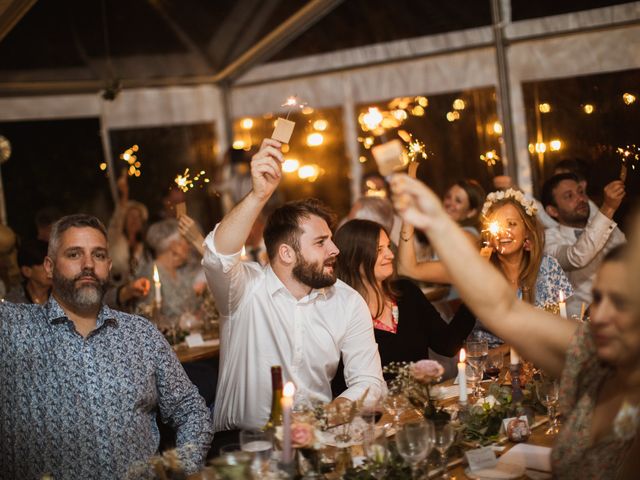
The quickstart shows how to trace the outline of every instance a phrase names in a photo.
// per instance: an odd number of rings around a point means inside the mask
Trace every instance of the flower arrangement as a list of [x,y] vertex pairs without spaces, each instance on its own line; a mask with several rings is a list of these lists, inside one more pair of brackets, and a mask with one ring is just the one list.
[[522,191],[510,188],[505,191],[500,191],[489,193],[483,206],[482,211],[482,216],[485,217],[492,205],[502,200],[509,199],[513,199],[523,207],[527,215],[534,216],[537,212],[537,208],[535,202],[532,200],[527,200]]
[[432,386],[440,380],[444,372],[443,366],[437,361],[425,359],[417,362],[392,362],[388,365],[384,367],[383,372],[389,376],[388,387],[391,393],[399,393],[405,396],[411,404],[420,410],[425,418],[431,419],[437,422],[439,420],[446,421],[450,419],[449,413],[442,409],[437,408],[434,402],[431,390]]

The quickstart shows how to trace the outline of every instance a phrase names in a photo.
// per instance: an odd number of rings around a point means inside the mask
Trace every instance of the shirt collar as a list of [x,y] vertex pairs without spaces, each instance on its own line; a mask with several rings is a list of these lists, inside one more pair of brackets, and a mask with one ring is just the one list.
[[[44,306],[46,317],[48,322],[53,324],[61,320],[69,319],[67,315],[63,309],[55,299],[53,295],[50,295],[48,302]],[[106,323],[112,323],[117,326],[118,322],[115,312],[105,305],[103,304],[99,312],[96,324],[96,330],[101,327]]]
[[[266,279],[265,279],[267,291],[270,296],[274,296],[278,291],[285,291],[288,295],[292,296],[286,287],[275,273],[270,264],[266,268]],[[321,294],[326,299],[328,294],[327,288],[322,288],[320,289],[312,289],[309,294],[305,297],[309,302],[313,300]]]

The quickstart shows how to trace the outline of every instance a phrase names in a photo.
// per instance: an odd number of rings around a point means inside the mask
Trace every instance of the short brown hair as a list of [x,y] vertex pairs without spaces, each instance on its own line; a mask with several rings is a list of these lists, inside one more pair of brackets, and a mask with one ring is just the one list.
[[85,214],[74,214],[72,215],[64,216],[55,223],[52,228],[47,253],[50,258],[54,258],[60,245],[60,238],[65,231],[71,228],[93,228],[97,230],[107,239],[107,231],[103,223],[97,218],[93,216]]
[[300,225],[302,219],[307,219],[311,216],[317,216],[325,220],[332,231],[335,223],[335,216],[331,210],[319,200],[314,198],[311,198],[303,200],[288,202],[274,211],[267,220],[263,236],[269,259],[275,258],[279,244],[285,243],[299,252],[299,238],[302,233]]

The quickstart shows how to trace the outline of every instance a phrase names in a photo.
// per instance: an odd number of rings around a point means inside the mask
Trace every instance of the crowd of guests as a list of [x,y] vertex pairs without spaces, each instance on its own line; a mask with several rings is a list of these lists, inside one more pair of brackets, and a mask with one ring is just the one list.
[[[387,390],[381,368],[391,362],[422,360],[432,351],[453,358],[470,333],[510,344],[550,375],[561,378],[563,411],[568,418],[553,453],[554,471],[559,478],[603,478],[635,469],[632,451],[638,451],[638,423],[630,437],[619,438],[610,425],[625,401],[636,408],[640,403],[640,310],[634,304],[630,248],[613,218],[625,195],[624,183],[616,179],[605,187],[600,208],[587,197],[585,179],[570,161],[543,184],[541,203],[526,196],[502,177],[498,191],[488,194],[472,178],[453,183],[442,201],[415,177],[415,164],[406,175],[395,175],[390,186],[378,177],[374,197],[362,197],[334,233],[335,216],[320,201],[309,199],[290,202],[264,213],[281,181],[282,144],[267,138],[251,161],[246,194],[207,236],[186,213],[150,224],[147,207],[130,199],[125,176],[118,180],[120,199],[108,227],[89,215],[55,216],[42,228],[42,238],[21,241],[15,257],[21,279],[10,288],[0,309],[0,415],[2,478],[39,478],[49,471],[57,478],[142,478],[152,474],[147,461],[158,449],[157,416],[176,430],[177,456],[189,474],[200,469],[208,453],[238,440],[239,430],[263,428],[269,417],[271,402],[270,365],[281,365],[284,378],[297,386],[297,398],[317,400],[340,407],[364,396],[382,397]],[[161,334],[142,314],[160,326],[164,320],[176,325],[215,307],[219,313],[220,356],[217,394],[211,412]],[[448,285],[447,293],[432,303],[423,292],[424,282]],[[558,304],[560,291],[568,301],[569,319],[546,312]],[[153,273],[157,272],[163,287],[156,293]],[[587,315],[591,322],[579,323],[570,317]],[[332,382],[342,382],[336,397],[332,392]]]

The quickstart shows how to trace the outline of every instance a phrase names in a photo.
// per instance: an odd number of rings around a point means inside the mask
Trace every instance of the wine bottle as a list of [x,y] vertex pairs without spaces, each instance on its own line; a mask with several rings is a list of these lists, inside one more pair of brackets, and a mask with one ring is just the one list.
[[271,369],[272,395],[272,401],[270,417],[265,427],[265,430],[270,430],[282,425],[282,409],[281,402],[283,391],[282,366],[272,366]]

